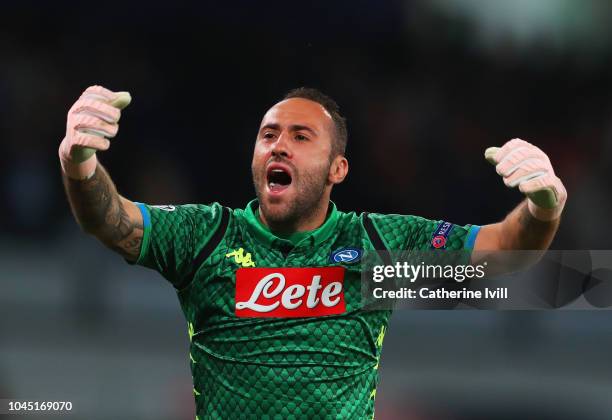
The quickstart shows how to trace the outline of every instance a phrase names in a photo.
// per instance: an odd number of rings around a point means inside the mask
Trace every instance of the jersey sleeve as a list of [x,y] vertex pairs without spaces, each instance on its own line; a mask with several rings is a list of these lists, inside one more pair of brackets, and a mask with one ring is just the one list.
[[377,231],[389,251],[409,250],[422,251],[440,249],[446,249],[456,251],[464,250],[472,252],[480,226],[467,224],[463,226],[440,220],[430,220],[422,217],[409,215],[395,215],[369,214]]
[[135,263],[156,270],[178,289],[188,284],[193,273],[195,260],[200,250],[204,248],[219,227],[222,213],[222,206],[217,203],[210,205],[195,204],[156,206],[140,203],[136,203],[143,216],[144,234],[139,256]]

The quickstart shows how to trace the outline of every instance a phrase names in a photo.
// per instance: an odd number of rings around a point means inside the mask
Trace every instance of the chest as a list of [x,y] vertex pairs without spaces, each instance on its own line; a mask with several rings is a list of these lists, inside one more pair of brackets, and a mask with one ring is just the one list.
[[208,266],[199,271],[191,290],[191,305],[201,308],[200,314],[205,314],[206,321],[252,318],[289,318],[337,315],[359,311],[361,307],[361,257],[364,249],[369,244],[359,235],[340,235],[316,246],[298,246],[288,249],[265,246],[256,242],[253,238],[238,233],[227,238],[216,251]]

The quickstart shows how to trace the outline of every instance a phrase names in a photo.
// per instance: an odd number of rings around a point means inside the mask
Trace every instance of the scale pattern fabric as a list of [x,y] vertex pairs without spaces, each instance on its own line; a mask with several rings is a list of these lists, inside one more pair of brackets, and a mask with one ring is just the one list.
[[[197,419],[372,419],[382,344],[392,311],[366,311],[361,308],[361,263],[343,264],[332,262],[330,255],[337,250],[349,247],[370,251],[375,249],[363,226],[364,214],[338,212],[332,203],[325,225],[294,246],[288,247],[288,241],[279,238],[263,241],[253,212],[250,208],[230,210],[227,230],[216,247],[198,268],[193,266],[197,256],[203,250],[220,224],[222,207],[216,203],[209,205],[155,206],[139,205],[145,219],[145,232],[141,253],[137,263],[156,270],[175,286],[187,322]],[[241,267],[324,267],[345,266],[344,292],[347,311],[339,315],[296,318],[243,318],[235,316],[235,272]],[[371,218],[384,243],[391,249],[429,249],[432,233],[441,223],[413,216],[370,214]],[[469,227],[454,226],[448,238],[446,249],[463,249]]]

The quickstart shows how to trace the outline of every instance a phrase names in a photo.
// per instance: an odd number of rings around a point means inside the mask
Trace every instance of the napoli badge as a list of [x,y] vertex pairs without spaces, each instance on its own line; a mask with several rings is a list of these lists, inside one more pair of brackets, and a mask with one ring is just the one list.
[[331,253],[330,257],[330,261],[335,263],[339,263],[350,264],[358,262],[361,258],[362,254],[362,250],[352,247],[347,247],[335,251]]

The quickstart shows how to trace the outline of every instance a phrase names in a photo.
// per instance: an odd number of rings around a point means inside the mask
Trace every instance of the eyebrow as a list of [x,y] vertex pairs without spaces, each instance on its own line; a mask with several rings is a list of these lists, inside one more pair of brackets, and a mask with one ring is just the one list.
[[[294,124],[289,126],[290,131],[307,131],[313,134],[313,135],[317,135],[317,131],[309,126],[297,124]],[[260,131],[264,129],[280,130],[280,125],[276,123],[268,123],[262,127]]]

